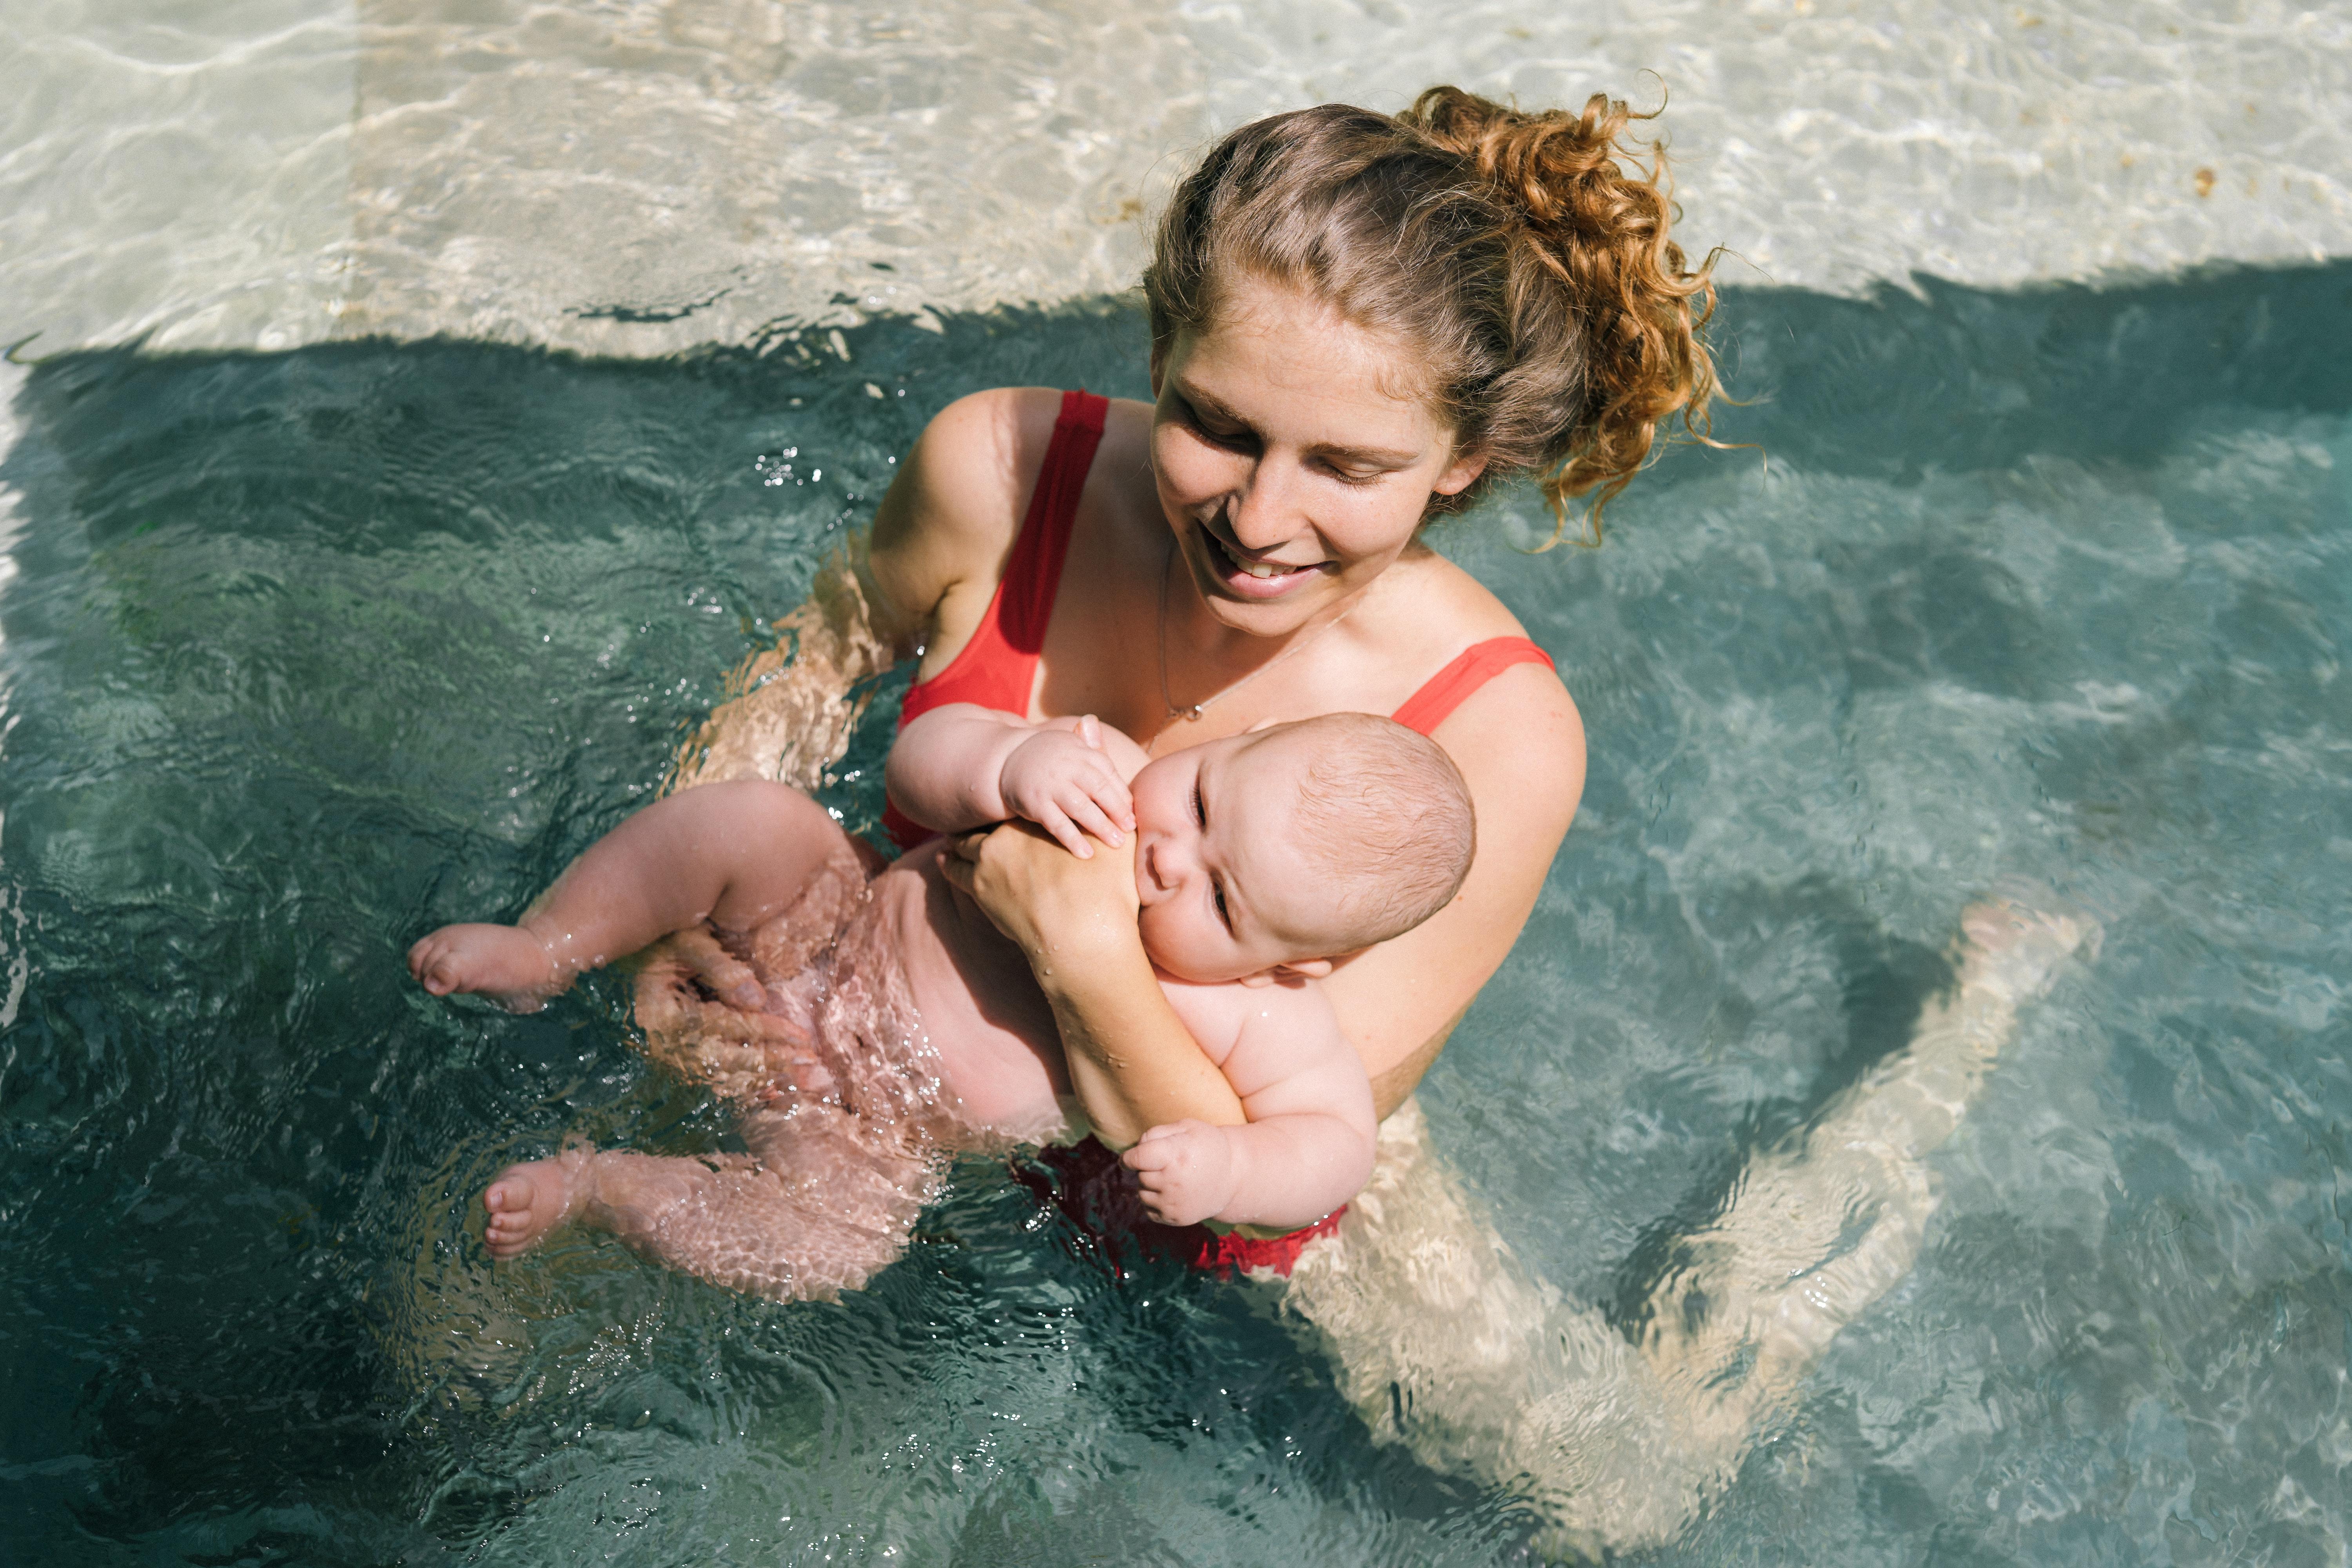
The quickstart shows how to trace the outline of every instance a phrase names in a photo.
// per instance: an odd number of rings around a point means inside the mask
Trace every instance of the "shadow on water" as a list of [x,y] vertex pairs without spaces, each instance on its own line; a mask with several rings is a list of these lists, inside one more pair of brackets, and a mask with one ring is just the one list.
[[[530,1020],[426,1004],[404,983],[403,944],[442,920],[515,910],[572,855],[647,796],[677,741],[874,500],[928,416],[961,392],[1015,382],[1146,392],[1140,311],[1117,300],[947,320],[937,333],[897,319],[657,363],[604,362],[483,343],[353,342],[274,354],[70,353],[30,369],[0,479],[16,496],[0,608],[6,956],[26,978],[0,1024],[0,1215],[6,1218],[5,1527],[27,1560],[390,1559],[500,1542],[520,1559],[630,1545],[647,1561],[735,1541],[1025,1562],[1073,1511],[1151,1471],[1163,1490],[1089,1523],[1088,1550],[1144,1562],[1179,1515],[1246,1558],[1310,1527],[1360,1561],[1491,1562],[1517,1536],[1510,1503],[1381,1456],[1272,1318],[1215,1287],[1167,1278],[1142,1302],[1040,1238],[1024,1202],[982,1173],[950,1202],[959,1248],[923,1249],[856,1302],[782,1310],[737,1301],[589,1247],[532,1277],[562,1333],[478,1411],[425,1412],[367,1326],[389,1257],[421,1244],[466,1265],[463,1198],[495,1164],[590,1121],[611,1136],[707,1147],[717,1121],[639,1068],[609,992],[592,989]],[[1727,296],[1718,341],[1738,406],[1717,427],[1791,471],[1895,484],[2053,456],[2130,479],[2218,409],[2341,414],[2352,405],[2352,263],[2107,288],[1986,293],[1930,281],[1856,301],[1767,289]],[[1780,1135],[1895,1043],[1946,971],[1933,951],[1892,931],[1842,864],[1721,873],[1722,925],[1641,877],[1646,737],[1674,733],[1665,672],[1707,653],[1646,622],[1622,681],[1593,657],[1591,816],[1551,885],[1615,910],[1622,948],[1688,955],[1654,980],[1661,1018],[1754,1015],[1707,952],[1777,927],[1818,934],[1841,1023],[1659,1156],[1678,1173],[1621,1232],[1600,1292],[1627,1303],[1756,1142]],[[1866,693],[1942,680],[2021,699],[2045,689],[2017,566],[1916,536],[1825,554],[1860,607],[1795,656]],[[1679,450],[1628,497],[1618,527],[1667,531],[1680,488],[1755,464],[1755,455]],[[828,800],[855,824],[875,817],[886,713],[864,726]],[[1529,942],[1497,992],[1564,986]],[[1510,1031],[1509,1002],[1473,1015],[1459,1060]],[[1552,1111],[1604,1119],[1611,1109],[1560,1087]],[[1513,605],[1548,602],[1514,564]],[[1503,1155],[1540,1166],[1548,1148],[1506,1142]]]
[[2011,467],[2035,452],[2129,465],[2158,458],[2210,406],[2340,414],[2352,405],[2352,382],[2342,367],[2352,341],[2352,261],[2274,270],[2216,269],[2173,280],[2100,288],[2067,284],[1995,293],[1918,277],[1916,293],[1884,285],[1865,300],[1840,299],[1795,290],[1743,290],[1727,294],[1716,341],[1727,384],[1751,406],[1726,412],[1721,432],[1811,470],[1915,480],[1928,470]]

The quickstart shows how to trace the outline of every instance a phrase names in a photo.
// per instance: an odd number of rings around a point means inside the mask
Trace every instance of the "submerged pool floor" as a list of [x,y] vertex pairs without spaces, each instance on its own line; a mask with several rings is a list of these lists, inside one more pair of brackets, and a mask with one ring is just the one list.
[[[531,1019],[427,1000],[405,983],[402,949],[441,921],[516,910],[580,848],[650,795],[681,735],[871,503],[927,415],[961,391],[1014,381],[1142,392],[1142,321],[1108,304],[793,337],[678,362],[609,363],[480,344],[361,342],[270,355],[71,354],[40,363],[17,393],[10,574],[0,580],[0,1556],[61,1563],[1486,1563],[1516,1560],[1531,1523],[1520,1500],[1375,1445],[1272,1293],[1148,1269],[1121,1284],[997,1164],[968,1163],[908,1259],[841,1305],[768,1306],[662,1273],[606,1241],[572,1237],[493,1275],[465,1212],[489,1173],[578,1129],[646,1148],[712,1148],[725,1118],[632,1055],[617,992],[593,984]],[[1619,1311],[1765,1144],[1904,1037],[1968,895],[2022,876],[2099,913],[2107,944],[2039,1008],[1937,1167],[1944,1196],[1914,1275],[1847,1331],[1720,1500],[1654,1561],[1684,1563],[2341,1563],[2352,1487],[2352,1076],[2346,939],[2352,871],[2352,264],[2084,290],[1734,294],[1723,311],[1732,452],[1677,451],[1628,492],[1599,552],[1514,552],[1542,531],[1523,496],[1439,533],[1555,654],[1591,731],[1587,801],[1527,932],[1423,1089],[1436,1138],[1534,1268],[1570,1296]],[[854,823],[874,816],[888,682],[828,796]]]

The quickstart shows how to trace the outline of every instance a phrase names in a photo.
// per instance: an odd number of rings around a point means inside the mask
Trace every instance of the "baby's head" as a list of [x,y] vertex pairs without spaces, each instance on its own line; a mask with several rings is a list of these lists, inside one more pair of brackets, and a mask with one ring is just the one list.
[[1382,717],[1341,712],[1266,728],[1174,752],[1152,762],[1132,780],[1141,940],[1156,965],[1171,975],[1199,982],[1269,981],[1284,973],[1319,976],[1338,959],[1411,930],[1452,900],[1475,853],[1475,817],[1467,787],[1446,753],[1431,740]]

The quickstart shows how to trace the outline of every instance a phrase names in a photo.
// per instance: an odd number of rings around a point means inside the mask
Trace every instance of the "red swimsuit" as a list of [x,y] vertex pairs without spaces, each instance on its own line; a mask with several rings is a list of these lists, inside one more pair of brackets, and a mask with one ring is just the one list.
[[[944,703],[967,702],[1022,715],[1029,712],[1038,658],[1044,643],[1083,486],[1103,432],[1108,400],[1079,391],[1066,393],[1018,540],[997,591],[972,637],[945,670],[912,687],[904,698],[899,724]],[[1335,1228],[1345,1206],[1314,1225],[1276,1238],[1258,1239],[1193,1226],[1161,1226],[1144,1215],[1133,1183],[1115,1154],[1091,1138],[1073,1147],[1045,1149],[1037,1159],[1052,1174],[1036,1184],[1097,1237],[1131,1236],[1150,1253],[1180,1257],[1193,1267],[1230,1271],[1270,1268],[1286,1277],[1306,1243]],[[1469,646],[1393,713],[1394,721],[1427,735],[1464,700],[1503,669],[1525,662],[1552,663],[1540,647],[1524,637],[1499,637]],[[891,805],[886,809],[885,826],[903,849],[933,835]]]

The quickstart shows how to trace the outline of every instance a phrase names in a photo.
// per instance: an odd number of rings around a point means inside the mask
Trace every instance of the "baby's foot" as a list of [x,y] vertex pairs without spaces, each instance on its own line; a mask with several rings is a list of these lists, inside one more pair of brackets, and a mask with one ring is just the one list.
[[573,1150],[550,1159],[510,1165],[484,1192],[482,1199],[488,1216],[484,1239],[493,1258],[502,1260],[517,1257],[570,1217],[577,1201],[593,1155],[586,1150]]
[[488,924],[458,924],[443,927],[415,942],[406,956],[411,973],[429,994],[437,996],[461,992],[481,994],[513,1012],[536,1012],[558,986],[553,960],[539,939],[521,927]]
[[2095,957],[2104,935],[2100,925],[2086,915],[2060,913],[2040,909],[2018,898],[2000,897],[1972,905],[1963,911],[1960,969],[1963,984],[1989,986],[2021,1002],[2046,992],[2058,964],[2080,946]]

